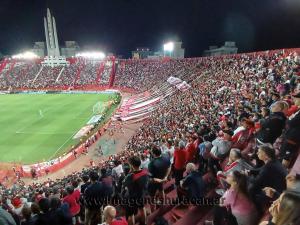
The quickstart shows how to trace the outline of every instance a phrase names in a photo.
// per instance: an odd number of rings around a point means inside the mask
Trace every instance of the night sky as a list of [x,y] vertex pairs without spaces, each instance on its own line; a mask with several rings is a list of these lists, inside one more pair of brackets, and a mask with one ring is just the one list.
[[34,41],[44,41],[43,18],[48,6],[56,19],[60,44],[67,40],[76,40],[82,49],[102,50],[126,57],[130,57],[130,52],[137,47],[149,47],[157,51],[165,41],[178,39],[183,41],[187,56],[200,56],[209,45],[222,45],[224,41],[229,40],[236,41],[240,52],[292,47],[300,47],[300,0],[47,0],[0,0],[0,53],[9,54],[17,53],[24,49],[32,47]]

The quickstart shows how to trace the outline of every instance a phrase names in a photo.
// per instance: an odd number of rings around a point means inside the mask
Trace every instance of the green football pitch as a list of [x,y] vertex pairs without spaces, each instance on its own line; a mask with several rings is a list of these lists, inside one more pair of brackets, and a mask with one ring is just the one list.
[[[101,93],[99,94],[27,94],[5,95],[0,95],[0,162],[15,162],[27,164],[51,159],[60,155],[67,151],[69,147],[78,143],[78,140],[74,140],[73,137],[88,121],[93,115],[93,106],[98,103],[111,101],[113,94]],[[105,119],[109,118],[116,107],[114,104],[109,110]]]

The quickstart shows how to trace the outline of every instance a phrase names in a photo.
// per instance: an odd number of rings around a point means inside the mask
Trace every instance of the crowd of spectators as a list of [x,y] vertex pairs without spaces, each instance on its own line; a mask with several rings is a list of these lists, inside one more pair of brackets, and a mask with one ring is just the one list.
[[36,88],[45,88],[51,86],[55,86],[56,82],[57,79],[60,73],[63,68],[62,66],[54,67],[47,66],[43,66],[43,68],[35,80],[34,79],[33,86]]
[[80,77],[77,81],[76,83],[77,85],[88,84],[95,84],[96,82],[97,77],[97,73],[99,69],[101,62],[99,61],[86,61],[84,66],[81,72]]
[[75,82],[77,77],[76,76],[79,71],[84,65],[81,60],[79,60],[74,63],[69,65],[68,67],[64,67],[64,69],[61,75],[58,79],[57,83],[59,84],[57,85],[68,86],[73,86]]
[[80,86],[93,84],[97,84],[98,75],[101,78],[98,84],[107,85],[111,76],[112,64],[109,60],[103,71],[99,71],[103,62],[103,61],[81,58],[79,57],[67,66],[52,67],[44,65],[43,67],[40,62],[30,61],[13,61],[15,60],[8,61],[5,67],[0,74],[0,89],[5,90],[19,88],[31,88],[35,89],[44,88],[72,87],[76,85]]
[[106,85],[110,82],[109,81],[111,75],[112,67],[112,63],[113,62],[109,61],[105,63],[103,72],[102,73],[100,76],[101,76],[100,83],[102,85]]
[[195,62],[197,62],[197,59],[190,59],[188,60],[184,59],[180,60],[166,59],[160,59],[154,60],[147,59],[143,60],[119,60],[118,65],[115,81],[114,85],[117,86],[138,89],[139,91],[143,91],[148,90],[154,86],[162,81],[166,81],[170,76],[176,76],[179,72],[184,73],[184,71],[188,71],[195,66]]
[[41,67],[41,65],[31,61],[21,62],[15,62],[11,61],[13,62],[8,63],[6,69],[2,70],[1,74],[0,75],[0,89],[17,88],[26,88],[31,87],[32,84],[35,77],[39,71]]
[[[121,61],[118,68],[116,85],[146,90],[176,74],[187,79],[193,87],[183,92],[178,89],[147,119],[119,154],[110,156],[108,160],[96,166],[67,176],[59,180],[49,180],[43,183],[35,183],[29,186],[18,183],[9,189],[2,186],[1,193],[0,221],[4,224],[83,224],[91,225],[103,223],[112,225],[119,224],[145,224],[148,214],[156,209],[156,203],[165,199],[164,185],[169,182],[174,182],[179,204],[186,200],[192,205],[212,191],[220,198],[220,204],[213,207],[213,214],[207,224],[223,224],[256,225],[267,210],[270,214],[260,224],[299,225],[300,171],[291,170],[297,158],[300,145],[300,95],[299,56],[295,52],[288,53],[278,51],[270,53],[253,54],[222,57],[158,61]],[[91,67],[87,65],[83,71],[89,71]],[[145,199],[154,200],[149,203]]]

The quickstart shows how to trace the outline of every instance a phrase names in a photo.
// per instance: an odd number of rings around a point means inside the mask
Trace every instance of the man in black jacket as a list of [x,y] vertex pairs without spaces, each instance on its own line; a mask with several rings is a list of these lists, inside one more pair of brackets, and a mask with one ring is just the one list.
[[[162,156],[161,151],[159,148],[154,146],[152,149],[152,154],[153,158],[150,162],[148,166],[148,170],[150,178],[149,179],[148,192],[152,200],[157,199],[157,198],[164,199],[165,197],[163,188],[163,184],[167,182],[167,177],[168,177],[171,170],[171,163],[169,158],[167,157]],[[150,204],[150,208],[151,206],[151,211],[155,210],[155,209],[157,205]]]
[[197,171],[195,164],[191,163],[188,163],[186,167],[186,171],[187,175],[181,182],[181,189],[182,187],[185,191],[185,195],[188,200],[189,201],[193,204],[194,204],[203,197],[205,196],[205,184],[202,178],[201,172]]
[[87,175],[83,175],[82,178],[83,183],[80,188],[81,194],[83,194],[88,186],[92,183],[89,182],[89,176]]
[[102,183],[98,181],[99,177],[98,174],[94,171],[92,171],[89,175],[91,183],[86,189],[83,196],[84,200],[84,204],[86,208],[85,215],[85,225],[95,225],[99,223],[101,223],[101,213],[100,209],[109,196],[106,196],[107,191]]
[[285,178],[287,174],[286,169],[282,165],[278,159],[277,161],[275,154],[275,150],[271,147],[267,145],[263,145],[259,147],[257,154],[260,160],[264,162],[263,166],[257,170],[252,170],[251,172],[254,176],[250,178],[250,187],[249,189],[250,193],[259,205],[264,204],[269,200],[263,191],[264,187],[270,187],[276,190],[281,193],[286,189],[286,185]]
[[162,156],[161,151],[158,147],[153,147],[152,152],[153,159],[151,161],[148,166],[149,176],[150,174],[150,179],[148,188],[149,194],[153,197],[157,195],[162,196],[164,195],[163,190],[163,183],[165,183],[170,172],[171,168],[170,158]]
[[286,117],[283,112],[285,106],[284,103],[279,101],[279,102],[274,103],[271,108],[271,115],[266,119],[261,121],[260,125],[261,127],[257,134],[257,140],[259,144],[266,144],[268,143],[273,144],[277,138],[281,135],[284,128],[285,127]]
[[147,170],[143,170],[139,167],[141,166],[141,161],[139,157],[135,156],[129,158],[129,162],[131,167],[131,173],[128,174],[125,179],[123,184],[125,191],[126,189],[126,194],[125,199],[128,201],[125,207],[126,209],[126,216],[130,222],[134,225],[136,221],[135,221],[133,216],[138,214],[137,220],[138,219],[140,224],[144,224],[145,222],[146,215],[144,213],[144,202],[147,191],[149,178]]

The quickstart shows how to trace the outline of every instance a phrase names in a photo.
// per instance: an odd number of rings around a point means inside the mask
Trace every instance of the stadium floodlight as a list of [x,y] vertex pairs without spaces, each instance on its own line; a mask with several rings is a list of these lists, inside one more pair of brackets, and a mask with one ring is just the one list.
[[15,55],[12,56],[13,59],[34,59],[39,57],[34,53],[29,51],[26,51],[26,52]]
[[77,52],[76,57],[80,57],[94,59],[103,59],[105,58],[105,54],[102,52],[81,52],[83,53],[78,53]]
[[169,42],[165,44],[164,45],[163,47],[165,52],[172,52],[174,49],[174,43],[173,42]]

